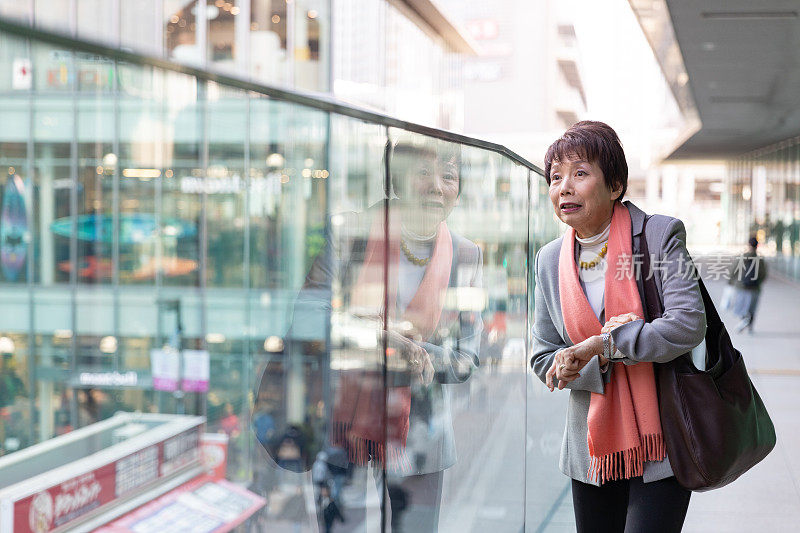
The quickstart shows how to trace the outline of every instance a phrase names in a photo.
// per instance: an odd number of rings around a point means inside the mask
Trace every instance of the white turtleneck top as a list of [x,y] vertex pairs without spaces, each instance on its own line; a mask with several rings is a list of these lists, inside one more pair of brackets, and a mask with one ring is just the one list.
[[[402,314],[416,293],[426,271],[426,267],[415,265],[401,251],[400,255],[398,277],[398,289],[396,303],[398,314]],[[423,259],[431,257],[435,241],[436,235],[421,236],[401,226],[401,236],[410,252],[418,259]]]
[[[583,269],[578,266],[581,285],[594,312],[599,320],[604,307],[605,274],[607,270],[607,262],[604,256],[593,269]],[[576,235],[576,240],[579,246],[579,260],[587,263],[597,259],[603,247],[607,243],[610,233],[610,223],[599,234],[582,239]]]

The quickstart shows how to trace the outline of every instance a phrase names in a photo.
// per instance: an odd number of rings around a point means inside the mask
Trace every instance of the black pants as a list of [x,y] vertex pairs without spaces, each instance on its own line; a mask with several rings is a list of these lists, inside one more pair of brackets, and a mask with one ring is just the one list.
[[678,484],[675,477],[648,483],[644,483],[641,476],[627,480],[610,481],[599,487],[572,480],[572,493],[577,529],[578,533],[676,533],[681,531],[688,508],[691,492]]

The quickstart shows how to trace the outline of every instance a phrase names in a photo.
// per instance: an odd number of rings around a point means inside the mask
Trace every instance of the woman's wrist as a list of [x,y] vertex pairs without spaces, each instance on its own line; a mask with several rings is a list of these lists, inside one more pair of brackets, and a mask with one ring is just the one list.
[[[599,357],[603,357],[604,353],[604,345],[603,338],[602,334],[593,336],[594,342],[594,353],[598,354]],[[602,358],[601,361],[602,363]]]

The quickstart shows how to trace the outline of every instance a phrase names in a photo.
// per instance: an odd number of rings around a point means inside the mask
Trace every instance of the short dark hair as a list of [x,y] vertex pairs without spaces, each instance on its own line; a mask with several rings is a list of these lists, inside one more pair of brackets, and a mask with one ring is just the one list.
[[416,157],[428,155],[453,164],[458,175],[459,180],[458,187],[458,196],[460,196],[463,188],[463,174],[468,172],[469,167],[468,163],[463,157],[461,144],[413,134],[403,134],[394,142],[387,140],[384,150],[384,163],[389,162],[387,169],[390,177],[390,187],[395,193],[398,189],[395,183],[397,175],[393,170],[392,165],[395,156],[402,155]]
[[605,183],[611,191],[622,185],[622,192],[618,199],[622,199],[626,193],[628,178],[628,167],[623,148],[615,131],[605,123],[597,121],[579,121],[572,126],[548,148],[544,161],[545,178],[549,186],[551,180],[550,175],[552,163],[566,160],[573,154],[591,163],[597,163],[604,175]]

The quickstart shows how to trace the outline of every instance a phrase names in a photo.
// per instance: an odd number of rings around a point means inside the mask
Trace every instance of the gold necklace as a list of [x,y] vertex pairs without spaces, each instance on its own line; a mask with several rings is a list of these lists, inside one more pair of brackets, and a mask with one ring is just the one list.
[[579,261],[581,269],[591,269],[595,267],[599,263],[601,259],[605,257],[608,247],[608,243],[607,240],[599,253],[597,258],[590,262]]
[[426,258],[419,258],[414,255],[407,246],[404,239],[401,239],[401,249],[408,260],[414,265],[422,267],[427,265],[430,261],[430,257]]

